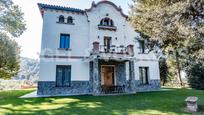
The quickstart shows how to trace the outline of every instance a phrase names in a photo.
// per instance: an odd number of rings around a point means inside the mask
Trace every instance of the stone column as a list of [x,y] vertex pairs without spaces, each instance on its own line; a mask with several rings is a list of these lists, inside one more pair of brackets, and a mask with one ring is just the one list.
[[136,92],[135,89],[136,85],[135,84],[135,74],[134,65],[134,61],[129,61],[129,93],[135,93]]
[[98,59],[94,59],[93,64],[93,95],[97,95],[96,96],[100,94],[100,84],[99,71],[99,60]]

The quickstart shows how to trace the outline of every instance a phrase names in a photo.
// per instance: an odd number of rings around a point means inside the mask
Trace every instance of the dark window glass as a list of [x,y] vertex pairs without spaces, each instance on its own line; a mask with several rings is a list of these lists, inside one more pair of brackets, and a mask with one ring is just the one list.
[[65,66],[57,65],[56,70],[56,86],[59,87],[64,87],[72,85],[71,84],[71,66]]
[[100,21],[100,25],[107,26],[114,26],[113,20],[112,20],[109,18],[105,18]]
[[147,67],[139,67],[139,77],[142,84],[149,84],[149,68]]
[[111,37],[104,37],[104,48],[105,52],[109,52],[110,51],[111,43]]
[[109,24],[109,19],[104,19],[104,26],[108,26]]
[[60,48],[66,49],[70,48],[70,35],[68,34],[61,34],[60,37]]
[[67,19],[67,23],[73,23],[73,19],[70,15]]
[[100,25],[103,25],[103,18],[100,23]]
[[59,21],[60,23],[64,23],[64,16],[62,15],[59,16]]
[[139,51],[140,49],[139,53],[145,53],[145,41],[143,40],[139,40]]
[[113,20],[110,20],[110,26],[114,26]]

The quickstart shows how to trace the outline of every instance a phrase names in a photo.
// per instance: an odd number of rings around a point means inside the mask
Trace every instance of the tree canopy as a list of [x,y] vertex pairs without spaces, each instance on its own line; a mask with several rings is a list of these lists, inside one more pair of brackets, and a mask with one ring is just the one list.
[[203,54],[204,50],[203,44],[204,30],[204,0],[136,0],[131,7],[130,18],[130,23],[135,27],[136,31],[140,32],[150,37],[150,41],[156,41],[157,45],[159,44],[160,49],[163,51],[164,55],[168,56],[168,58],[173,58],[176,62],[178,72],[178,76],[181,83],[181,70],[187,63],[193,59],[197,59],[198,57],[203,58]]
[[20,48],[17,43],[13,40],[9,38],[8,37],[8,36],[3,33],[0,33],[0,53],[1,51],[0,56],[0,78],[7,79],[9,79],[17,74],[19,69],[20,69],[19,63],[20,59],[19,52],[20,54]]
[[19,6],[15,5],[14,4],[11,0],[0,0],[0,78],[7,79],[9,79],[18,73],[19,67],[19,60],[20,48],[13,38],[14,37],[18,37],[26,30],[25,23],[23,16],[24,15],[21,10]]
[[19,6],[12,4],[14,3],[10,0],[0,0],[0,30],[4,32],[6,32],[10,34],[14,37],[18,37],[26,30],[25,23],[24,18],[23,20],[23,15],[24,15],[21,10]]

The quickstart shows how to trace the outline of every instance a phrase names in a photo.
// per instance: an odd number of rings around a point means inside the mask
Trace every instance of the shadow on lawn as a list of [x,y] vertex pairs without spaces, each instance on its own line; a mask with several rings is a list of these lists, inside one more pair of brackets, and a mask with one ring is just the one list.
[[98,97],[90,96],[82,96],[66,97],[44,98],[21,99],[17,98],[7,98],[4,102],[0,102],[0,112],[6,113],[27,114],[82,114],[84,115],[89,114],[87,115],[94,114],[127,114],[138,113],[155,114],[170,113],[177,114],[175,113],[184,114],[186,113],[179,108],[181,108],[185,106],[184,100],[186,96],[176,97],[172,97],[173,94],[174,96],[174,92],[153,92],[151,93],[139,93],[135,95],[117,96]]

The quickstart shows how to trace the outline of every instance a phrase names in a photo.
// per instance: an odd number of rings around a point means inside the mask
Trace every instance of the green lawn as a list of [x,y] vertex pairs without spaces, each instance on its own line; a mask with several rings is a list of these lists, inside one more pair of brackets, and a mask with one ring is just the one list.
[[[18,97],[31,92],[34,90],[11,91],[0,92],[0,114],[38,114],[36,115],[45,114],[56,114],[60,115],[64,114],[68,115],[72,114],[77,115],[98,115],[117,114],[128,115],[126,114],[135,115],[144,115],[148,114],[152,115],[159,114],[166,114],[170,115],[179,114],[190,114],[185,112],[184,113],[185,104],[184,99],[188,96],[194,95],[199,97],[199,105],[204,105],[204,91],[185,89],[174,89],[171,91],[142,93],[138,93],[134,95],[116,96],[95,97],[93,96],[80,96],[66,97],[44,98],[20,99]],[[204,114],[200,112],[199,114]]]

